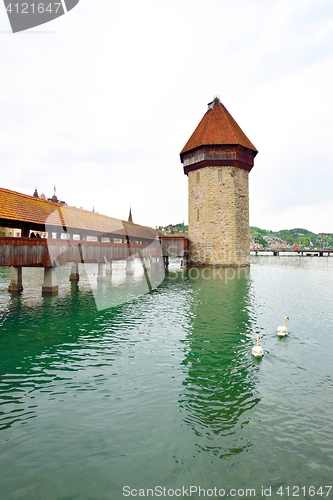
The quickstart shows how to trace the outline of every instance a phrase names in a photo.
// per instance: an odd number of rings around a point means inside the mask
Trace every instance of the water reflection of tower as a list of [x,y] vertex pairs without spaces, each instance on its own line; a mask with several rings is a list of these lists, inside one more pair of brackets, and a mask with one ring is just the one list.
[[239,269],[189,269],[189,277],[192,284],[194,298],[192,307],[193,319],[191,332],[188,336],[188,348],[183,363],[187,370],[187,376],[183,383],[184,389],[180,397],[180,403],[184,416],[184,421],[191,426],[198,439],[197,446],[200,451],[209,451],[222,457],[235,455],[252,444],[248,441],[238,442],[236,429],[244,426],[248,417],[245,413],[256,405],[260,400],[255,389],[255,368],[249,354],[249,342],[252,326],[248,273],[246,269]]

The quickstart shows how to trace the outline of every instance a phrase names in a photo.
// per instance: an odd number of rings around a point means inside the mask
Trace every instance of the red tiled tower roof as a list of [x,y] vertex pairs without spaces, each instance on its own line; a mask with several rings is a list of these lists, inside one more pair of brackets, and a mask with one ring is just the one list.
[[202,119],[182,150],[180,154],[182,159],[182,155],[202,146],[221,145],[240,145],[257,153],[257,150],[244,133],[232,116],[217,97],[208,105],[208,109]]

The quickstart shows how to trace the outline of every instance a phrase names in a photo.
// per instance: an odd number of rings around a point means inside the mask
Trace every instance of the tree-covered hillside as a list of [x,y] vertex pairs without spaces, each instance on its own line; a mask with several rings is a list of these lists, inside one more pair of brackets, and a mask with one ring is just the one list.
[[278,231],[265,230],[257,227],[251,226],[250,231],[251,238],[257,242],[263,244],[263,242],[274,238],[286,241],[289,246],[295,244],[300,247],[333,247],[333,233],[321,233],[317,234],[303,228],[286,229]]
[[[299,247],[333,247],[333,233],[322,233],[316,234],[304,228],[282,229],[284,230],[276,231],[268,230],[253,226],[250,226],[250,234],[252,241],[253,241],[264,246],[269,246],[269,241],[273,239],[284,241],[291,246],[295,244]],[[156,228],[166,234],[180,234],[188,231],[188,226],[183,223],[176,224],[170,224],[167,226],[160,226]]]
[[180,223],[176,224],[170,224],[167,226],[159,226],[156,228],[160,231],[161,231],[166,234],[180,234],[188,231],[188,226],[183,223]]

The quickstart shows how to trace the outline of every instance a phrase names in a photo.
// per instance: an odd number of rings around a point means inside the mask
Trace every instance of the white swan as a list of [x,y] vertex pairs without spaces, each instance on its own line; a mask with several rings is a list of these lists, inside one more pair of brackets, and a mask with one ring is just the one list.
[[287,316],[285,316],[284,321],[284,326],[279,325],[277,329],[277,335],[281,336],[285,336],[288,335],[288,320],[290,320],[291,319]]
[[253,346],[252,351],[253,356],[258,357],[262,357],[264,354],[263,348],[259,345],[259,341],[260,335],[258,334],[256,338],[256,344],[257,345]]

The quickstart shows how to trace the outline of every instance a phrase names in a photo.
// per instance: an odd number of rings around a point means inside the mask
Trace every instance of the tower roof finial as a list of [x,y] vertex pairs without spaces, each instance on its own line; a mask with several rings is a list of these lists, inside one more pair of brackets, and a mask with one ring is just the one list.
[[208,110],[212,109],[215,105],[216,104],[221,104],[221,103],[220,99],[218,95],[215,95],[213,99],[209,104],[208,102]]

